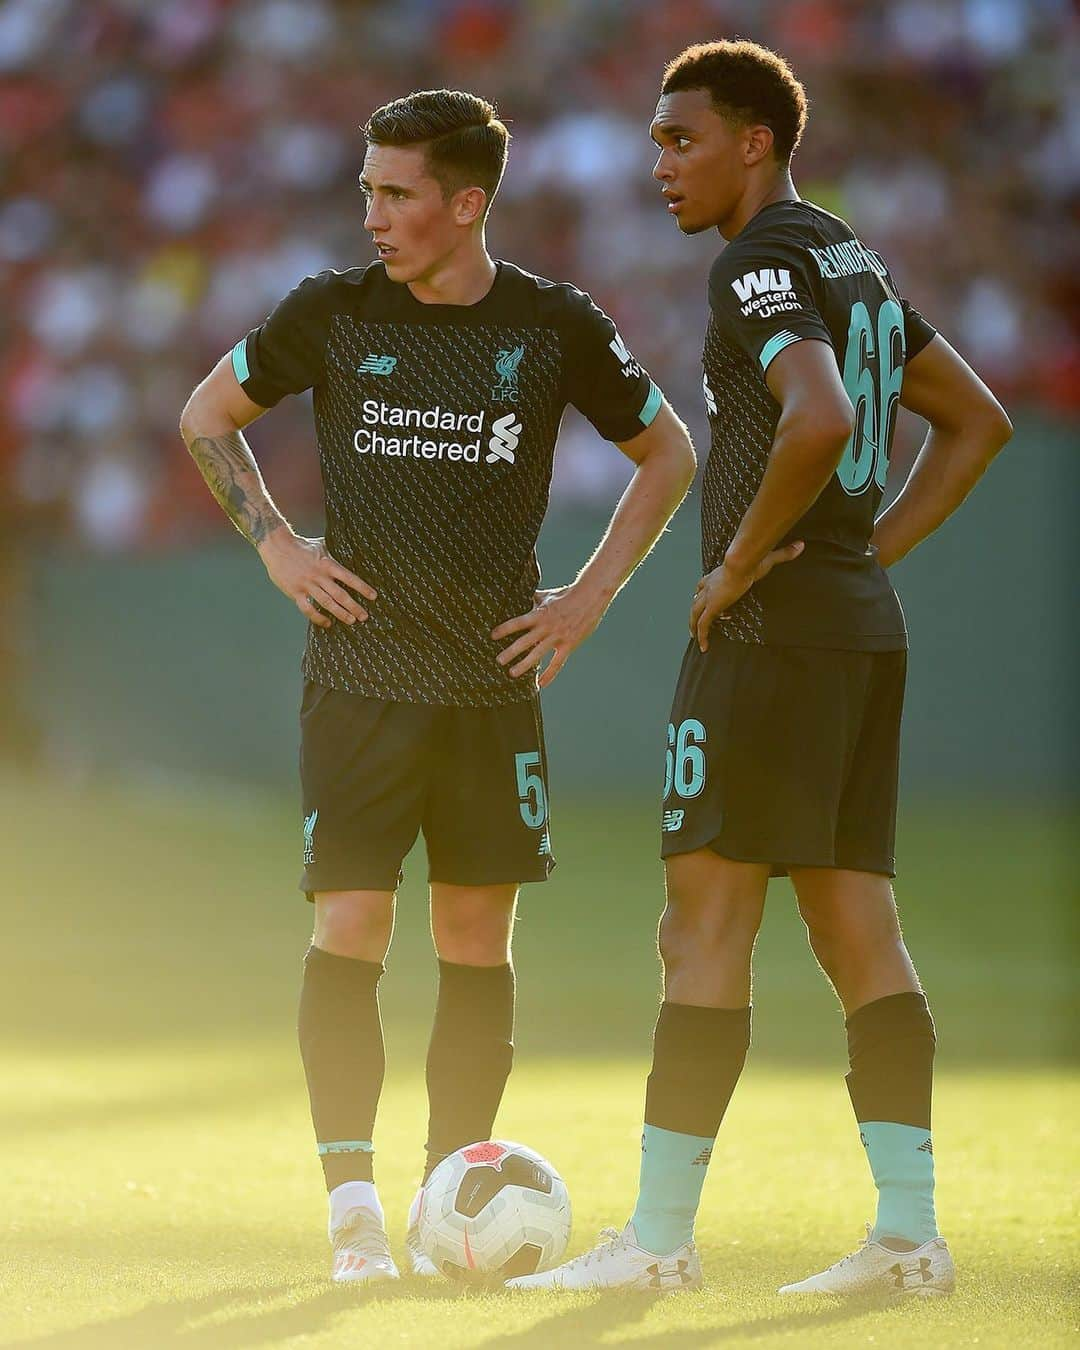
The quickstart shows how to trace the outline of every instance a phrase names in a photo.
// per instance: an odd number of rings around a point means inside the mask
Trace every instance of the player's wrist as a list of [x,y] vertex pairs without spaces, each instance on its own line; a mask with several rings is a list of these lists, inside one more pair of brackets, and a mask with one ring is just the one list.
[[752,578],[762,559],[754,557],[735,543],[725,552],[722,561],[722,565],[726,572],[737,579]]
[[254,546],[260,557],[265,563],[271,558],[279,556],[281,552],[295,542],[297,537],[287,522],[282,519],[271,525],[261,539],[255,541]]
[[607,610],[620,587],[610,580],[590,575],[583,572],[570,588],[584,601],[587,608],[601,615]]

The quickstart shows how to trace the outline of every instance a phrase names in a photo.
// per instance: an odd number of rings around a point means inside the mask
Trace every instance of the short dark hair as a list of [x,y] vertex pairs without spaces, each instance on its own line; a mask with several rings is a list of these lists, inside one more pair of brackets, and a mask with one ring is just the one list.
[[771,128],[774,138],[774,155],[783,166],[788,164],[799,142],[806,122],[807,104],[805,89],[784,58],[768,48],[748,40],[716,40],[690,46],[664,68],[662,94],[695,89],[707,90],[717,113],[738,125],[761,123]]
[[506,163],[510,133],[498,116],[494,105],[468,92],[443,89],[412,92],[373,111],[363,130],[369,144],[384,146],[424,145],[429,172],[439,183],[445,201],[462,188],[478,186],[484,190],[489,207],[500,183]]

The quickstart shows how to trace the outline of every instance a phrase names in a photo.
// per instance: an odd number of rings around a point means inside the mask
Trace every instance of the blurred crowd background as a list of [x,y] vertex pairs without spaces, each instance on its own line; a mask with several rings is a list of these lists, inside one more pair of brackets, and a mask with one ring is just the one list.
[[[699,369],[706,267],[718,239],[682,240],[659,203],[647,130],[664,61],[692,41],[737,34],[764,40],[787,55],[809,90],[812,120],[794,169],[801,194],[841,214],[888,259],[905,293],[959,346],[1005,400],[1073,416],[1080,402],[1075,218],[1080,171],[1080,90],[1066,78],[1076,59],[1076,26],[1068,0],[590,0],[401,0],[393,4],[294,0],[8,0],[0,5],[0,499],[4,521],[99,552],[173,549],[224,527],[175,429],[187,393],[216,360],[305,274],[371,260],[356,180],[364,148],[359,128],[372,108],[413,88],[458,84],[495,100],[514,133],[510,164],[489,232],[493,253],[590,290],[695,430],[703,434]],[[252,432],[272,486],[288,509],[317,521],[320,489],[306,406],[296,399]],[[563,438],[554,496],[561,506],[608,501],[623,467],[571,418]]]

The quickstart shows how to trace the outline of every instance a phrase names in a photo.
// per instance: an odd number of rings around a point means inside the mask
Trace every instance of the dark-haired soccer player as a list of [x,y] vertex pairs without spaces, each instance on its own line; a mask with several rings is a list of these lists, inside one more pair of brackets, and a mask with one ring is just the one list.
[[[580,291],[492,260],[485,248],[484,223],[504,169],[509,135],[490,104],[470,94],[443,90],[399,98],[371,115],[361,184],[379,262],[305,279],[198,386],[182,415],[183,436],[217,500],[259,553],[271,579],[309,619],[302,723],[304,890],[314,902],[314,935],[305,960],[298,1035],[329,1195],[334,1280],[364,1282],[396,1278],[372,1170],[372,1134],[385,1063],[377,991],[393,927],[395,893],[403,858],[422,829],[430,863],[431,928],[439,960],[439,995],[426,1069],[430,1109],[426,1176],[444,1154],[489,1135],[511,1065],[514,988],[509,942],[519,882],[544,880],[552,864],[537,667],[550,654],[539,685],[549,684],[654,542],[690,485],[695,460],[685,429],[621,341],[612,322]],[[539,592],[534,545],[545,512],[558,425],[570,402],[636,464],[634,475],[595,554],[570,586]],[[326,540],[298,538],[275,507],[240,429],[284,397],[310,388],[326,499]],[[414,1271],[435,1273],[415,1240],[423,1187],[410,1213],[407,1243]]]
[[[901,297],[884,263],[844,221],[797,196],[789,166],[807,116],[804,90],[783,59],[754,43],[721,41],[692,47],[667,66],[651,132],[661,151],[654,170],[671,214],[686,235],[715,227],[728,243],[711,270],[703,384],[712,437],[702,494],[703,574],[690,607],[690,632],[669,726],[662,832],[668,900],[658,933],[666,980],[647,1089],[640,1194],[625,1232],[555,1271],[513,1282],[526,1286],[680,1288],[701,1280],[692,1229],[707,1165],[750,1041],[751,955],[770,874],[790,874],[814,954],[844,1005],[850,1057],[849,1092],[879,1195],[876,1223],[860,1250],[784,1293],[948,1293],[954,1266],[934,1216],[930,1104],[935,1035],[929,1009],[900,932],[891,886],[900,720],[907,657],[904,618],[885,571],[949,517],[1011,434],[1010,421],[987,388],[942,337]],[[876,522],[899,403],[928,420],[929,434],[902,493]]]

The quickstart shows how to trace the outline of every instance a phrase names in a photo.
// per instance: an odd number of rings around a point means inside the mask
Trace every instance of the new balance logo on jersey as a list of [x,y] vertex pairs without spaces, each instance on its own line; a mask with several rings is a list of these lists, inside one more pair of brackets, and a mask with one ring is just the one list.
[[319,814],[318,809],[314,809],[309,815],[304,818],[303,825],[304,848],[303,859],[305,865],[314,864],[314,850],[313,837]]
[[766,318],[776,313],[800,309],[800,304],[791,283],[791,274],[789,269],[762,268],[748,273],[730,284],[741,304],[740,312],[745,317]]
[[358,374],[370,374],[378,376],[387,376],[393,374],[398,358],[394,356],[369,354],[364,359],[356,368]]
[[662,832],[675,832],[681,829],[684,820],[685,812],[681,809],[668,810],[664,812],[662,818]]
[[717,415],[718,410],[715,397],[709,385],[707,374],[703,378],[703,390],[707,413],[708,415],[713,416]]
[[501,460],[511,465],[515,463],[515,451],[518,445],[522,431],[522,425],[513,412],[496,419],[492,424],[492,434],[488,443],[487,464],[493,464]]
[[609,344],[609,347],[621,364],[623,377],[632,378],[638,378],[642,373],[640,365],[632,355],[618,334],[618,332]]
[[538,856],[549,856],[551,853],[550,833],[546,830],[542,834],[538,850]]

